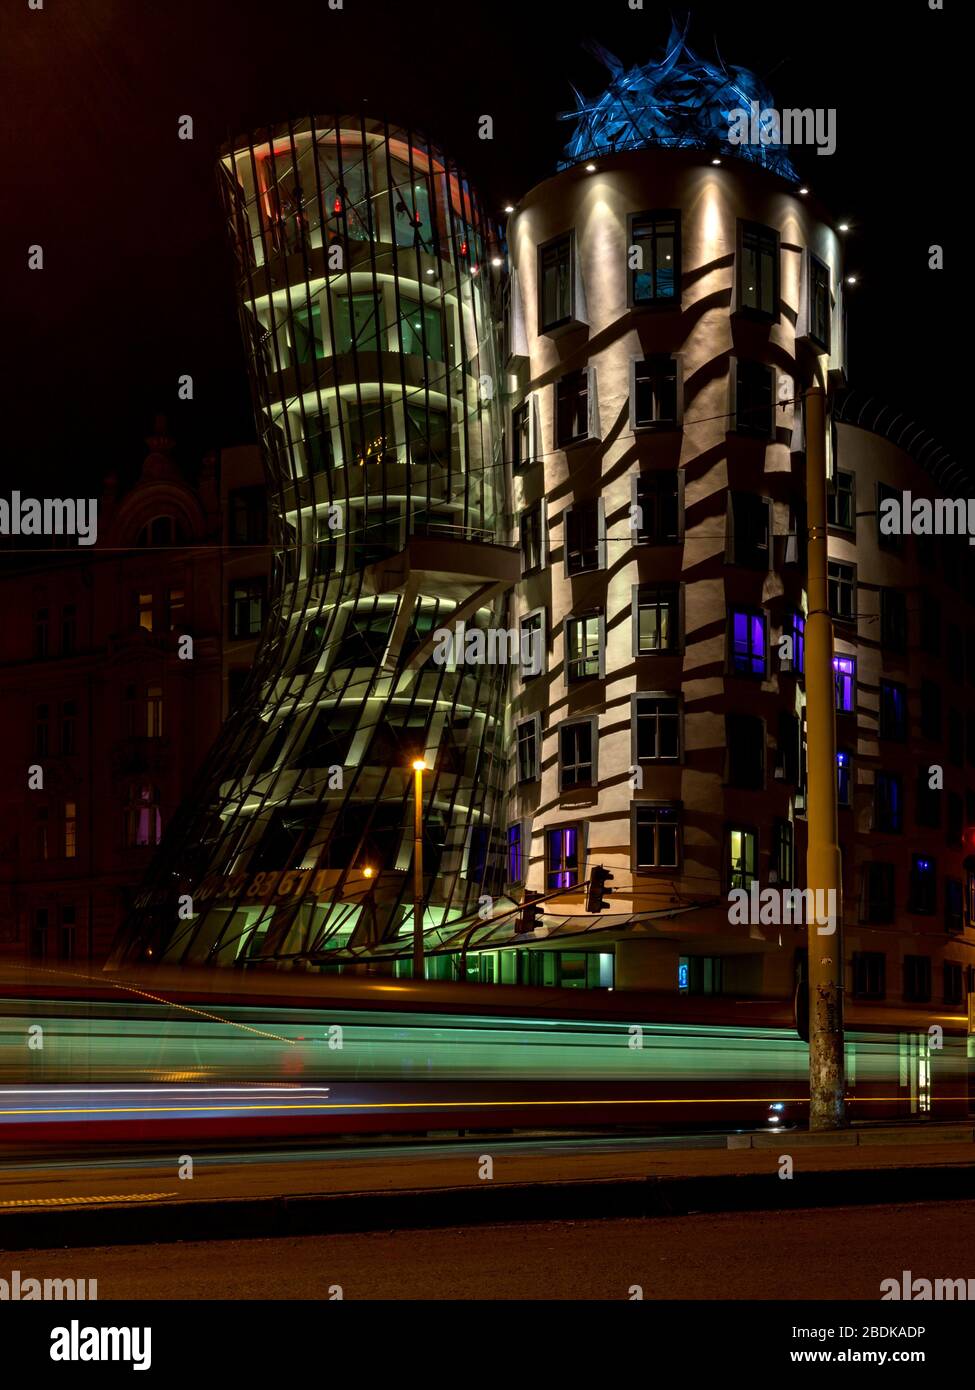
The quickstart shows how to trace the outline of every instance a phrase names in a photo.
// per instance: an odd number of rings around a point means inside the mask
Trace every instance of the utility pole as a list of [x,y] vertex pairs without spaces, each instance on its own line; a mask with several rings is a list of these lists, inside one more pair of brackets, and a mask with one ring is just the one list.
[[[832,1130],[845,1125],[845,1071],[843,1017],[844,970],[842,882],[838,829],[833,626],[829,609],[826,486],[826,404],[823,388],[815,385],[806,392],[806,489],[808,534],[807,567],[808,612],[805,623],[805,673],[807,741],[807,886],[812,892],[812,908],[808,914],[809,1054],[810,1130]],[[816,912],[816,901],[826,902],[826,914]],[[828,914],[829,923],[817,922],[817,917]]]
[[422,981],[425,975],[423,926],[423,774],[427,766],[423,758],[417,758],[412,764],[414,775],[414,914],[413,937],[413,979]]

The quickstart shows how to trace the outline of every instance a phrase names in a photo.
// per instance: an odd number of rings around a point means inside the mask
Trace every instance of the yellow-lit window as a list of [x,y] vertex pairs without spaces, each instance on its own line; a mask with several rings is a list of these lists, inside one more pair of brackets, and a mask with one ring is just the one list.
[[65,858],[76,858],[77,850],[77,812],[76,803],[66,801],[64,811]]

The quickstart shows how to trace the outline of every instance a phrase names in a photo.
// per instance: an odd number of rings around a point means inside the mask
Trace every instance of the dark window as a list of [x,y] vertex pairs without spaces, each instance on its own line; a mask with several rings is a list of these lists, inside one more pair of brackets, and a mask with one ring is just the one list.
[[330,418],[327,413],[308,416],[306,423],[305,448],[307,465],[309,473],[314,475],[322,473],[333,466],[334,460]]
[[962,796],[956,792],[950,790],[947,794],[947,812],[946,843],[953,848],[962,846],[965,821],[964,816],[964,804]]
[[680,270],[679,214],[668,212],[639,214],[631,220],[630,298],[633,305],[660,304],[674,304],[679,298]]
[[231,638],[238,639],[256,637],[261,631],[264,621],[264,613],[267,581],[264,576],[234,582],[231,587],[230,599],[231,615]]
[[970,766],[975,766],[975,712],[967,714],[966,723],[966,760]]
[[767,439],[771,437],[773,424],[774,375],[772,367],[753,361],[737,359],[735,378],[735,416],[734,427],[737,432]]
[[594,726],[590,719],[562,726],[559,733],[560,790],[565,791],[577,787],[590,787],[594,785]]
[[794,883],[794,835],[792,823],[784,820],[776,820],[773,826],[773,866],[779,885],[790,886]]
[[449,461],[450,453],[451,434],[447,412],[433,408],[425,409],[421,406],[406,406],[406,425],[410,459],[413,464],[441,464]]
[[953,707],[948,709],[948,750],[949,760],[956,766],[961,767],[964,763],[964,721],[961,712]]
[[61,753],[65,755],[72,755],[77,752],[77,705],[75,701],[65,701],[62,706],[61,717]]
[[790,785],[799,786],[801,779],[801,727],[799,717],[793,712],[780,710],[778,718],[778,752],[776,776]]
[[895,774],[877,771],[875,781],[874,826],[876,831],[883,833],[900,833],[903,828],[903,797],[901,777]]
[[232,490],[229,494],[228,502],[230,539],[232,544],[263,544],[267,538],[267,517],[265,488],[258,486]]
[[905,955],[903,962],[903,996],[906,1001],[915,1002],[926,1002],[931,1000],[931,961],[928,956],[914,955]]
[[817,342],[824,352],[830,352],[830,323],[831,305],[829,268],[810,252],[808,256],[809,274],[809,297],[808,308],[809,336]]
[[61,616],[61,649],[62,655],[70,655],[75,651],[77,628],[77,615],[76,606],[72,604],[63,606]]
[[764,677],[767,673],[767,649],[765,615],[757,610],[733,608],[730,617],[730,663],[733,674],[757,677]]
[[916,787],[916,803],[915,820],[918,827],[937,828],[941,823],[941,800],[943,793],[930,787],[927,766],[918,769]]
[[834,561],[828,561],[828,598],[830,611],[834,618],[844,621],[856,621],[856,566]]
[[636,654],[678,651],[680,644],[679,617],[679,589],[673,585],[639,586],[637,597]]
[[573,825],[546,830],[546,883],[549,890],[572,887],[580,883],[581,849],[581,835],[579,826]]
[[834,655],[833,662],[835,697],[835,709],[841,713],[849,713],[855,711],[856,691],[856,658]]
[[600,568],[599,508],[596,501],[574,503],[565,513],[566,566],[569,574],[577,574]]
[[903,684],[882,680],[879,684],[879,736],[883,739],[902,741],[906,740],[908,731],[907,710],[907,690]]
[[29,954],[32,959],[41,960],[46,958],[49,917],[48,908],[36,908],[34,914],[30,931]]
[[529,574],[542,568],[544,556],[543,551],[542,514],[541,503],[536,504],[520,513],[520,537],[523,574]]
[[677,761],[680,757],[680,704],[678,695],[638,695],[634,701],[634,709],[636,728],[636,761]]
[[588,369],[581,369],[562,376],[556,384],[556,445],[561,448],[578,441],[589,438],[589,407],[590,375]]
[[37,706],[35,710],[34,731],[34,755],[43,759],[48,755],[50,748],[50,706],[45,703]]
[[636,479],[635,499],[638,509],[636,531],[637,544],[672,544],[680,540],[680,508],[678,471],[669,469],[640,473]]
[[922,590],[920,597],[920,645],[923,652],[930,655],[939,656],[941,652],[941,633],[942,629],[941,604],[937,597],[926,590]]
[[874,861],[863,865],[863,900],[861,914],[862,920],[867,923],[882,924],[894,921],[894,864]]
[[678,382],[679,377],[677,360],[672,357],[656,355],[634,362],[633,393],[631,405],[632,414],[631,421],[633,428],[660,427],[674,427],[679,419]]
[[961,962],[945,961],[943,965],[943,980],[944,1004],[960,1004],[964,1002],[963,974]]
[[545,613],[540,610],[520,619],[520,645],[519,652],[522,679],[527,680],[542,673],[545,663]]
[[884,999],[886,990],[885,983],[885,972],[886,958],[882,952],[853,952],[853,997],[868,999]]
[[303,364],[316,358],[323,358],[325,354],[320,303],[314,302],[309,306],[293,309],[292,317],[294,341],[294,352],[296,361]]
[[540,332],[545,332],[570,320],[573,316],[572,251],[572,234],[567,234],[539,248],[539,308]]
[[852,791],[852,760],[849,752],[840,750],[836,752],[837,775],[837,789],[838,805],[848,808],[852,803],[851,799]]
[[[376,667],[382,659],[388,644],[394,614],[388,609],[378,609],[375,605],[366,603],[349,614],[334,664],[336,670]],[[316,665],[328,630],[324,621],[318,620],[307,627],[303,656],[314,656]]]
[[757,877],[757,835],[753,830],[739,827],[728,828],[726,841],[727,849],[727,873],[729,890],[742,888],[747,890]]
[[933,741],[940,741],[942,732],[941,699],[941,690],[936,682],[924,679],[921,683],[920,692],[921,729],[923,738]]
[[522,883],[524,878],[524,852],[522,823],[518,821],[507,827],[507,873],[508,881],[512,883]]
[[964,928],[964,885],[960,879],[946,878],[945,883],[945,904],[944,908],[945,930],[952,933],[961,932]]
[[903,591],[891,588],[884,588],[881,592],[881,642],[884,647],[893,651],[905,651],[907,644],[907,617],[906,596]]
[[34,651],[36,657],[47,657],[49,649],[49,634],[50,620],[49,609],[45,607],[36,609],[34,623]]
[[851,531],[855,531],[855,473],[838,470],[835,474],[834,486],[827,492],[827,507],[828,523],[831,528]]
[[770,507],[768,499],[749,493],[735,492],[729,494],[728,523],[730,534],[727,538],[728,557],[732,563],[764,571],[770,568]]
[[956,624],[948,623],[946,635],[948,674],[952,680],[961,683],[964,677],[964,658],[963,635],[962,629]]
[[676,805],[638,804],[634,812],[634,865],[635,869],[676,868],[679,862],[680,810]]
[[570,682],[600,677],[602,670],[602,623],[600,615],[593,614],[582,617],[570,617],[565,620],[567,677]]
[[729,785],[738,788],[760,790],[765,787],[765,733],[764,722],[760,717],[743,714],[727,714],[725,719]]
[[59,953],[62,960],[71,961],[75,959],[76,911],[74,905],[62,905],[60,915],[60,934]]
[[778,317],[779,287],[779,235],[771,228],[748,222],[739,222],[738,310],[756,317],[774,319]]
[[534,717],[520,722],[517,726],[517,743],[518,777],[519,784],[537,780],[540,774],[539,761],[539,746],[538,723]]

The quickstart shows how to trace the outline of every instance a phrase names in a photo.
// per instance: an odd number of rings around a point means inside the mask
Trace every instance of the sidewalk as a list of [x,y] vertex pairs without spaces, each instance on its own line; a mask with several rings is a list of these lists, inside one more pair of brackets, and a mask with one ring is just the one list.
[[0,1170],[0,1249],[116,1244],[453,1226],[531,1220],[560,1220],[615,1216],[648,1217],[700,1211],[740,1211],[972,1198],[975,1194],[975,1133],[971,1124],[947,1124],[920,1128],[864,1126],[827,1136],[796,1131],[727,1136],[701,1136],[680,1148],[653,1148],[632,1140],[592,1141],[588,1152],[572,1140],[514,1142],[493,1136],[464,1139],[449,1153],[408,1150],[308,1157],[282,1153],[245,1163],[228,1156],[202,1154],[195,1161],[192,1181],[178,1179],[179,1157],[11,1167]]

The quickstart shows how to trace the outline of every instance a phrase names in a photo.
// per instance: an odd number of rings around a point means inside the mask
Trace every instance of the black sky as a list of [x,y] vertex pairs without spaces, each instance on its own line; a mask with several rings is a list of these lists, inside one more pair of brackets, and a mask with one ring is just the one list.
[[[254,435],[214,172],[217,147],[239,131],[293,114],[365,109],[423,130],[453,153],[496,209],[550,173],[571,129],[555,115],[572,107],[569,81],[591,96],[605,87],[605,72],[581,45],[594,38],[630,64],[659,56],[669,31],[671,7],[646,0],[641,12],[624,0],[505,0],[484,4],[422,0],[346,0],[340,12],[319,0],[49,0],[41,12],[8,0],[3,21],[7,68],[2,223],[7,357],[3,438],[9,488],[61,489],[69,479],[91,483],[110,470],[137,471],[152,415],[164,411],[188,461],[210,445],[249,441]],[[691,44],[767,77],[779,106],[836,107],[839,148],[827,159],[802,150],[795,162],[822,202],[853,223],[847,265],[862,277],[849,305],[852,384],[881,395],[924,422],[961,457],[960,407],[968,368],[946,333],[967,289],[960,275],[959,200],[965,171],[964,56],[957,2],[946,13],[930,11],[927,0],[823,0],[818,6],[698,4],[692,8]],[[177,377],[189,371],[195,380],[194,402],[176,400]],[[928,271],[927,247],[945,244],[947,270]],[[194,141],[177,140],[177,119],[187,113],[194,119]],[[29,245],[43,245],[45,270],[27,271]],[[494,117],[494,141],[476,138],[481,114]]]

